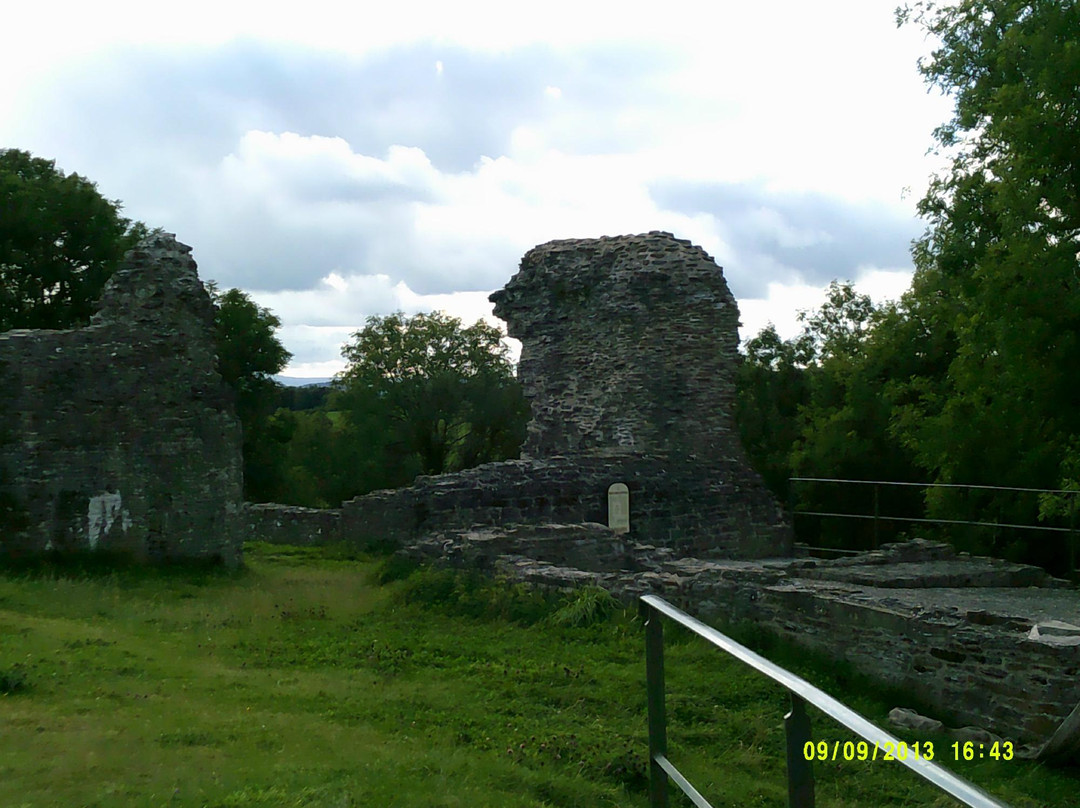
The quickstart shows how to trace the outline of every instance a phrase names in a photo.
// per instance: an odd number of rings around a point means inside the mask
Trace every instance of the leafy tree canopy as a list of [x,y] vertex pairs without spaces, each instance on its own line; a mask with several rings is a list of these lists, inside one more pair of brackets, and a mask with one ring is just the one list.
[[934,132],[938,145],[953,156],[949,172],[934,178],[920,208],[930,227],[915,246],[916,276],[903,304],[917,331],[933,335],[936,348],[947,352],[933,373],[915,373],[899,393],[903,403],[893,431],[913,450],[919,463],[938,480],[1053,487],[1074,464],[1065,455],[1080,431],[1080,255],[1080,6],[1073,0],[966,0],[948,5],[924,1],[898,11],[898,22],[918,22],[941,43],[919,67],[929,83],[951,94],[955,101],[954,117]]
[[[754,426],[761,447],[770,449],[773,480],[782,473],[782,453],[768,435],[790,435],[793,419],[799,430],[786,463],[791,472],[815,476],[1074,489],[1080,480],[1080,225],[1080,7],[1075,0],[926,0],[897,10],[898,24],[918,24],[939,43],[919,67],[929,84],[949,94],[955,102],[954,115],[934,132],[936,147],[951,160],[948,169],[934,178],[918,207],[929,227],[912,248],[916,271],[911,288],[898,303],[876,309],[842,285],[833,284],[823,310],[803,317],[804,334],[790,342],[765,331],[748,345],[747,388],[756,400],[768,386],[801,401],[792,417],[790,408],[774,410]],[[940,487],[926,493],[928,516],[1023,524],[1072,516],[1074,499]],[[1060,566],[1063,545],[1004,530],[968,532],[954,525],[948,536],[964,548]],[[816,510],[849,512],[842,501],[828,502],[825,491],[808,492]],[[837,530],[848,535],[855,529],[846,521]]]
[[498,329],[479,321],[465,328],[459,319],[438,312],[407,317],[402,312],[368,318],[366,325],[341,351],[350,364],[335,382],[340,391],[334,401],[348,412],[353,428],[384,421],[393,427],[387,451],[395,457],[397,467],[405,469],[415,462],[414,472],[433,474],[456,470],[482,462],[514,456],[523,438],[527,409]]
[[[223,378],[236,392],[241,406],[255,406],[268,388],[277,388],[271,376],[283,370],[292,356],[277,338],[276,332],[281,326],[281,320],[267,308],[259,306],[245,293],[235,288],[222,292],[212,280],[205,284],[217,309],[215,321],[218,350],[218,368]],[[265,403],[272,409],[276,399],[271,398]]]
[[[746,355],[738,376],[737,416],[744,447],[770,487],[786,500],[790,495],[788,476],[858,479],[910,480],[914,469],[907,454],[889,433],[890,403],[883,395],[894,368],[903,370],[905,361],[898,343],[904,341],[903,319],[894,306],[876,307],[868,296],[856,292],[851,282],[832,282],[828,288],[825,302],[815,311],[800,311],[801,333],[784,341],[771,324],[746,343]],[[843,501],[851,493],[835,486],[798,485],[795,498],[804,510],[843,512],[850,509]],[[843,528],[843,545],[868,547],[870,539],[864,525],[847,523]],[[803,538],[826,539],[808,534],[805,520],[800,526]]]
[[285,473],[280,466],[283,447],[291,437],[291,431],[272,417],[277,403],[278,385],[271,377],[284,368],[292,356],[277,338],[276,332],[281,326],[281,320],[269,310],[256,304],[247,294],[236,288],[221,292],[212,280],[205,285],[216,306],[215,322],[219,373],[235,392],[237,411],[243,427],[245,498],[256,501],[271,499],[280,494],[281,480]]
[[[845,285],[832,284],[823,310],[803,316],[804,334],[786,342],[768,329],[749,342],[740,380],[741,425],[750,451],[774,486],[788,473],[822,477],[921,481],[1077,490],[1080,486],[1080,183],[1080,5],[1074,0],[924,0],[897,10],[898,24],[916,24],[937,40],[937,48],[919,66],[928,83],[952,96],[955,113],[934,132],[936,148],[951,160],[948,169],[933,178],[919,208],[929,227],[912,248],[916,275],[900,303],[875,308]],[[1076,518],[1078,498],[1070,494],[1044,496],[937,487],[926,494],[927,516],[1031,525],[1039,518],[1058,521]],[[1030,534],[965,529],[953,524],[947,536],[962,547],[1062,568],[1063,543],[1034,540]],[[799,490],[798,497],[813,510],[851,512],[840,496],[822,490]],[[833,527],[838,536],[850,536],[856,529],[847,521]],[[882,491],[881,512],[891,510]],[[898,499],[898,513],[912,511]]]
[[87,324],[106,281],[117,268],[125,252],[146,233],[146,227],[120,216],[120,203],[102,198],[94,183],[74,173],[65,175],[52,162],[15,149],[0,150],[0,331],[16,328],[68,328]]
[[347,384],[356,382],[387,390],[399,383],[423,379],[431,380],[448,373],[460,378],[469,378],[488,373],[506,376],[512,375],[512,367],[499,330],[481,321],[464,328],[460,320],[439,312],[406,317],[401,311],[387,316],[372,316],[367,319],[365,328],[353,334],[352,342],[342,347],[342,354],[349,364],[339,380]]

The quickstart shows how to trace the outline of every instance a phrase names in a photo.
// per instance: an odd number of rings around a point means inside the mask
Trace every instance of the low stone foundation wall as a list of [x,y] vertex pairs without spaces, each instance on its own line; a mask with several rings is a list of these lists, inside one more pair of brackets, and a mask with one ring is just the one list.
[[[1006,739],[1035,748],[1046,742],[1080,701],[1076,678],[1080,662],[1080,649],[1031,637],[1037,622],[1010,607],[1016,590],[987,590],[981,594],[994,596],[1001,611],[921,608],[891,602],[881,590],[856,591],[806,585],[796,580],[758,588],[720,582],[696,594],[708,601],[690,598],[686,608],[722,619],[748,619],[790,641],[846,661],[877,680],[915,694],[936,709],[935,718],[956,726],[973,725],[987,728]],[[964,597],[964,590],[949,590],[948,594]]]
[[561,566],[594,571],[616,568],[627,562],[628,548],[623,538],[604,524],[585,523],[570,525],[551,524],[541,525],[520,525],[503,528],[484,528],[436,533],[402,549],[399,553],[419,562],[489,572],[494,572],[497,563],[511,553],[546,559]]
[[341,533],[341,511],[336,509],[315,509],[269,503],[243,503],[242,519],[246,541],[263,541],[275,544],[305,546],[332,544],[343,540]]
[[750,558],[792,555],[792,536],[780,506],[755,473],[737,462],[687,467],[662,456],[613,452],[492,463],[453,474],[418,478],[410,488],[375,492],[342,504],[342,532],[351,541],[409,544],[431,533],[482,525],[608,523],[607,491],[612,483],[625,483],[629,489],[630,525],[629,540],[674,548],[680,552],[709,557]]

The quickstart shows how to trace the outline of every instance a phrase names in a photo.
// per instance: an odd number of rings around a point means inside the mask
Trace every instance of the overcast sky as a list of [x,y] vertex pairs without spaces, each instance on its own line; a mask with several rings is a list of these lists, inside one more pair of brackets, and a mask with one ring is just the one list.
[[635,5],[585,2],[485,3],[292,3],[286,13],[273,4],[104,2],[76,5],[44,1],[5,10],[0,57],[0,148],[21,148],[95,181],[104,196],[122,201],[126,215],[167,230],[192,247],[203,278],[242,288],[283,319],[281,338],[294,357],[289,376],[329,376],[343,367],[339,346],[369,315],[442,309],[469,322],[492,315],[487,295],[507,282],[525,251],[547,240],[667,230],[704,247],[720,264],[741,307],[744,339],[772,320],[785,336],[796,332],[795,311],[817,306],[830,279],[849,279],[876,298],[897,297],[911,280],[910,241],[924,230],[914,208],[937,164],[927,153],[933,128],[950,116],[950,101],[925,88],[915,62],[932,47],[919,30],[894,26],[895,0],[786,0]]

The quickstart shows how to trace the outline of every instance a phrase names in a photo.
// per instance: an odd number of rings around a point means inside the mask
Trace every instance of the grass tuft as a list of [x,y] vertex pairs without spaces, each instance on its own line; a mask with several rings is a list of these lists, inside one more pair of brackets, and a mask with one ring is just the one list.
[[8,695],[26,691],[29,687],[29,677],[26,667],[17,663],[4,668],[0,668],[0,695]]
[[439,611],[444,614],[486,620],[503,620],[522,626],[531,626],[547,618],[552,613],[557,597],[523,585],[492,579],[479,572],[429,567],[416,567],[401,583],[397,598],[402,603]]
[[393,554],[381,561],[376,568],[374,579],[380,586],[406,579],[419,569],[419,565],[414,561],[404,556]]
[[622,610],[621,603],[606,590],[600,587],[588,586],[573,592],[558,609],[547,618],[550,625],[577,628],[591,626],[604,621]]

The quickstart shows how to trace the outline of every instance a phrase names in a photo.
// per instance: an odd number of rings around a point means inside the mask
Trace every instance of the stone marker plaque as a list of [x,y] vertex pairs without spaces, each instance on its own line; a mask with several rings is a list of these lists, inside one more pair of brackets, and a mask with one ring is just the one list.
[[629,520],[629,489],[624,483],[615,483],[608,488],[608,511],[609,527],[617,533],[621,534],[628,533],[630,529]]

